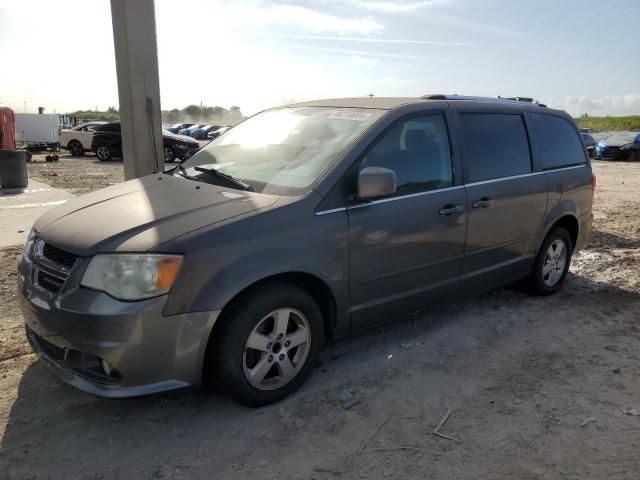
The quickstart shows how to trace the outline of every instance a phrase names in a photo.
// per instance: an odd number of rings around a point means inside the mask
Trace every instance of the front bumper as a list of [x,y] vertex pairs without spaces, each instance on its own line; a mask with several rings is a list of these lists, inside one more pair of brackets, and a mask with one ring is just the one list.
[[59,291],[53,293],[45,289],[34,280],[33,272],[38,270],[38,260],[24,257],[19,267],[18,282],[20,304],[25,320],[28,339],[39,358],[66,382],[84,391],[106,397],[123,397],[143,395],[193,385],[201,385],[202,370],[208,337],[219,312],[201,312],[167,316],[162,313],[167,295],[137,302],[125,302],[115,299],[104,293],[80,287],[78,282],[88,259],[79,259]]

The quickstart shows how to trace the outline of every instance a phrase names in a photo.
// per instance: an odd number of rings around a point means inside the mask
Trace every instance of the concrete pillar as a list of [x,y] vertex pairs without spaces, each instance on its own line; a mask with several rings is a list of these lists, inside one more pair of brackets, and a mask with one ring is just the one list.
[[120,117],[122,126],[122,142],[125,179],[129,180],[149,174],[163,171],[164,165],[158,68],[154,0],[111,0],[111,8],[118,84]]

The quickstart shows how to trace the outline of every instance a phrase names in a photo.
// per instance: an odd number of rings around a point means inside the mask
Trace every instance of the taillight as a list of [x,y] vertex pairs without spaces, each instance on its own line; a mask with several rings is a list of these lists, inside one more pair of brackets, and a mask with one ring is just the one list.
[[596,178],[595,174],[592,173],[591,178],[591,183],[592,197],[595,193],[596,185]]

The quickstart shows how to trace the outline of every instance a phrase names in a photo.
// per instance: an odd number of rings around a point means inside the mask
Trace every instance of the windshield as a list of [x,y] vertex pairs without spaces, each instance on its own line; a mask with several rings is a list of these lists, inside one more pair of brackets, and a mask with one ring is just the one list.
[[341,154],[377,119],[383,114],[383,110],[321,107],[296,107],[272,110],[261,113],[245,121],[214,140],[181,165],[190,177],[205,176],[208,180],[213,176],[197,171],[194,167],[214,169],[249,185],[257,192],[279,195],[297,195],[307,192],[313,183],[336,162]]
[[607,143],[614,143],[618,144],[633,143],[639,134],[637,133],[618,133],[610,136],[606,139]]

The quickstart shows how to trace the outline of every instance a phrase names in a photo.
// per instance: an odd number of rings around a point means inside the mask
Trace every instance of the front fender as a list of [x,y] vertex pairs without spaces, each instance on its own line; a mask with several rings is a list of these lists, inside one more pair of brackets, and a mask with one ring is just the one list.
[[[300,249],[295,250],[282,248],[274,250],[267,255],[251,255],[236,263],[228,265],[224,270],[220,271],[203,286],[194,299],[193,306],[193,311],[203,311],[223,309],[234,297],[255,283],[281,274],[300,273],[310,275],[322,281],[331,291],[336,299],[337,305],[346,305],[346,299],[343,294],[346,290],[346,273],[342,265],[337,264],[334,259],[327,255],[310,255],[310,250]],[[282,259],[281,262],[273,263],[274,258]]]
[[347,216],[345,212],[318,216],[306,206],[291,205],[286,208],[274,208],[231,223],[222,227],[215,226],[182,238],[159,247],[168,251],[184,251],[183,264],[170,294],[164,313],[168,315],[190,312],[222,310],[237,294],[257,282],[283,273],[302,273],[311,275],[324,282],[333,294],[336,304],[339,329],[346,326],[341,320],[348,307],[348,239]]

